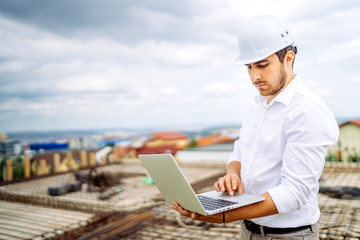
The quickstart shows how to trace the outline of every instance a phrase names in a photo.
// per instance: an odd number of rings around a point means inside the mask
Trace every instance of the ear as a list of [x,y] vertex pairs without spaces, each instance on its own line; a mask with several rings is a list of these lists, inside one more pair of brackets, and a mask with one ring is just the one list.
[[284,63],[287,67],[292,68],[294,59],[295,59],[295,53],[292,51],[288,51],[285,56],[284,59]]

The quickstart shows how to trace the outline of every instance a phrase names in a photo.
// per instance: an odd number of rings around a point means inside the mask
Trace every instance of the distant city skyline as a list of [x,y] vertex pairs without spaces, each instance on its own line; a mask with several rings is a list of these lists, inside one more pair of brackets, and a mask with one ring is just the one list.
[[177,1],[153,0],[122,1],[108,0],[49,1],[43,0],[24,1],[16,0],[2,0],[0,7],[0,132],[22,131],[73,130],[137,128],[185,128],[231,124],[241,125],[241,121],[257,93],[250,81],[245,67],[233,65],[238,55],[237,37],[239,26],[255,15],[270,14],[283,19],[295,36],[295,42],[299,51],[295,61],[295,71],[313,91],[323,97],[337,118],[360,118],[360,109],[357,105],[360,86],[360,25],[360,7],[358,0],[300,1],[289,2],[284,0],[270,1],[241,1],[235,0],[213,1]]

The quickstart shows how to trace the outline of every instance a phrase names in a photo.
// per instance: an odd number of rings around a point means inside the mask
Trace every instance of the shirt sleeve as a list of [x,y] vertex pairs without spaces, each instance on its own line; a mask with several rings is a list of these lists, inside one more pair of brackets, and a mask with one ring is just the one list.
[[240,140],[236,140],[234,143],[234,148],[231,154],[230,155],[229,159],[226,165],[227,166],[232,162],[234,161],[241,162],[240,160],[241,152],[240,144]]
[[286,142],[282,163],[281,176],[281,181],[279,185],[269,190],[268,192],[275,204],[279,213],[287,213],[291,211],[296,210],[307,204],[311,195],[318,192],[318,181],[321,175],[325,162],[325,157],[328,147],[336,143],[339,132],[339,128],[333,115],[329,109],[320,106],[313,103],[305,103],[298,106],[291,111],[284,120],[284,134]]

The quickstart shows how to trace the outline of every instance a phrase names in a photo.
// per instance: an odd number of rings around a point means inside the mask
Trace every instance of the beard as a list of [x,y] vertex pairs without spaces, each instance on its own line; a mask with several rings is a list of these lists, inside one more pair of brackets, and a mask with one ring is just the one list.
[[265,82],[267,81],[262,81],[260,80],[254,83],[255,85],[263,83],[267,85],[258,89],[261,95],[264,96],[269,96],[278,94],[284,87],[286,82],[287,75],[285,71],[284,67],[281,67],[279,73],[275,78],[275,80],[273,83]]

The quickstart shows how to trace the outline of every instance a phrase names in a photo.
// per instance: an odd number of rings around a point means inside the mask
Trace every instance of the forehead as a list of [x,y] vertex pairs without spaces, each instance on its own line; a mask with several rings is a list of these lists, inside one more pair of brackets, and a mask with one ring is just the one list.
[[276,54],[273,54],[263,59],[253,63],[245,64],[245,66],[257,65],[262,63],[266,63],[269,62],[274,61],[274,58],[277,58]]

